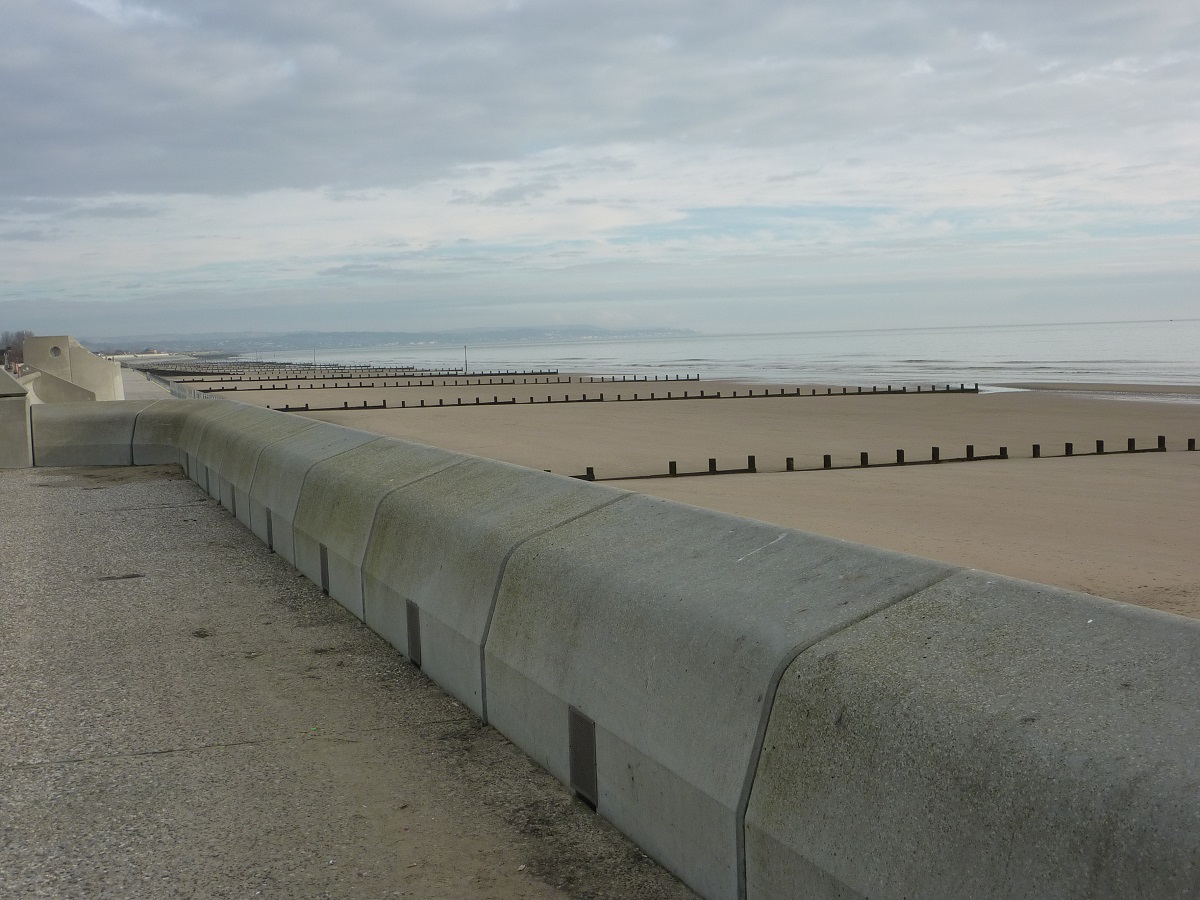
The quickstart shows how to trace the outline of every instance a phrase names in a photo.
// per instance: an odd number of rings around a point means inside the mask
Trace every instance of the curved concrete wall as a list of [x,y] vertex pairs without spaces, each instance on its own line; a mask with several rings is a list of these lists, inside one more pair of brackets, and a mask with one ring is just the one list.
[[38,457],[79,464],[164,458],[172,441],[196,479],[316,582],[706,897],[1189,897],[1200,892],[1200,622],[843,542],[224,401],[163,401],[151,405],[87,404],[72,421],[68,406],[33,418]]
[[[32,337],[25,338],[23,349],[25,363],[31,367],[86,390],[98,401],[119,401],[124,399],[123,383],[119,364],[92,354],[69,335]],[[61,400],[68,401],[73,398],[64,395]]]
[[93,392],[46,372],[35,369],[20,379],[21,383],[29,390],[31,403],[50,403],[95,401],[96,397]]

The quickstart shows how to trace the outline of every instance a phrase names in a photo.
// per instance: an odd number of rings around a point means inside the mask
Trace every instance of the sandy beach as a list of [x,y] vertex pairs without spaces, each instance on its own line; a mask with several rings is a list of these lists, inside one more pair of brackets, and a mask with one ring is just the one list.
[[[389,409],[307,413],[313,418],[573,476],[592,466],[596,476],[620,487],[792,527],[1099,595],[1200,618],[1200,454],[1186,451],[1188,438],[1200,438],[1200,388],[1132,385],[1027,385],[1028,389],[978,393],[858,393],[840,386],[784,385],[767,386],[712,381],[671,384],[441,385],[431,387],[310,389],[282,391],[241,391],[224,395],[260,405],[376,405],[386,398]],[[721,469],[744,468],[753,454],[758,474],[645,479],[636,477],[666,473],[671,460],[680,472],[705,471],[712,457]],[[1005,447],[1009,459],[921,466],[936,445],[943,460],[965,457],[968,444],[977,456],[996,456]],[[529,395],[597,399],[602,391],[606,402],[528,404]],[[1159,435],[1166,437],[1167,453],[1123,453],[1131,437],[1139,449],[1155,447]],[[858,468],[862,452],[873,463],[894,462],[902,449],[908,466]],[[1104,441],[1105,455],[1095,456],[1096,441]],[[835,471],[820,469],[827,453]],[[489,405],[516,396],[518,404]],[[799,471],[785,472],[788,456]],[[1069,441],[1075,456],[1062,457]]]

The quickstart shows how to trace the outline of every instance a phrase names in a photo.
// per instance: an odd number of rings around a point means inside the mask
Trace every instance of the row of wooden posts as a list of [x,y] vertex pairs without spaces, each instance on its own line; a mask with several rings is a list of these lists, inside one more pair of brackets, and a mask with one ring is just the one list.
[[[708,392],[701,390],[697,395],[685,390],[681,396],[675,396],[674,392],[667,392],[666,396],[658,396],[652,391],[648,397],[641,397],[638,393],[629,398],[619,394],[614,399],[606,401],[604,392],[590,399],[586,393],[575,399],[565,394],[561,401],[548,394],[544,402],[530,395],[527,404],[617,402],[644,402],[651,401],[739,399],[738,392],[723,396],[722,392]],[[815,388],[805,395],[799,387],[789,394],[782,388],[777,395],[764,388],[758,395],[752,390],[745,393],[741,399],[780,397],[865,396],[884,394],[921,394],[921,387],[909,393],[903,385],[897,391],[889,384],[885,391],[873,386],[869,392],[860,387],[854,393],[843,387],[840,394],[834,394],[832,388],[827,388],[825,394],[819,394]],[[432,401],[427,405],[425,399],[421,399],[417,405],[409,406],[403,399],[398,406],[389,407],[385,398],[380,404],[371,404],[365,400],[360,405],[350,406],[348,401],[344,401],[342,406],[312,407],[307,402],[302,406],[287,405],[277,409],[284,412],[340,411],[394,409],[417,409],[434,407]],[[456,403],[447,403],[444,398],[438,398],[436,408],[468,408],[478,406],[514,405],[520,402],[516,397],[501,401],[495,394],[490,402],[477,396],[474,403],[464,403],[462,398],[456,398]],[[955,388],[947,384],[944,389],[932,385],[930,392],[941,393],[978,393],[978,384],[968,388],[965,384]]]
[[[897,449],[894,462],[870,462],[868,452],[860,452],[858,464],[833,465],[833,454],[824,454],[821,466],[796,468],[794,456],[785,458],[785,472],[857,469],[872,467],[889,467],[992,460],[1006,460],[1010,458],[1008,447],[1002,445],[995,454],[977,455],[975,445],[970,444],[965,447],[965,455],[958,457],[942,457],[940,447],[931,447],[930,459],[916,460],[907,459],[904,449]],[[758,473],[756,456],[750,455],[744,468],[720,469],[716,458],[709,458],[707,470],[679,472],[677,461],[669,460],[667,472],[642,475],[620,475],[601,479],[596,476],[594,467],[587,466],[584,474],[570,477],[591,481],[601,480],[608,481],[649,479],[713,475]],[[1128,438],[1124,450],[1106,449],[1104,440],[1096,440],[1094,452],[1086,451],[1078,452],[1072,442],[1065,443],[1063,453],[1056,458],[1121,454],[1167,452],[1166,437],[1159,435],[1155,446],[1138,448],[1134,437]],[[1042,444],[1032,444],[1031,458],[1052,458],[1052,455],[1042,454]],[[1187,438],[1187,451],[1197,451],[1197,438]]]
[[[378,378],[413,377],[420,378],[437,377],[465,377],[461,369],[416,370],[411,368],[387,369],[347,369],[325,370],[314,373],[312,366],[300,368],[272,370],[270,374],[249,375],[223,372],[220,377],[195,377],[174,379],[179,383],[207,383],[287,381],[312,381],[361,376]],[[559,375],[559,369],[544,370],[504,370],[476,372],[469,373],[469,377],[510,377]],[[194,374],[189,368],[188,374]]]
[[[317,389],[321,390],[334,389],[381,388],[428,388],[436,387],[435,380],[426,381],[418,380],[415,384],[410,380],[404,382],[396,381],[390,384],[385,381],[381,384],[374,382],[352,382],[316,385],[311,383],[295,386],[297,390]],[[255,388],[234,385],[197,389],[204,393],[213,393],[235,391],[268,390],[290,390],[292,385],[285,383],[268,385],[260,384]],[[573,382],[571,377],[554,376],[545,378],[535,377],[532,382],[527,378],[522,379],[521,384],[568,384]],[[465,378],[460,382],[457,378],[452,384],[446,380],[442,380],[441,386],[482,386],[486,383],[481,378],[474,381]],[[486,382],[488,386],[514,386],[518,383],[515,378],[509,379],[488,378]]]

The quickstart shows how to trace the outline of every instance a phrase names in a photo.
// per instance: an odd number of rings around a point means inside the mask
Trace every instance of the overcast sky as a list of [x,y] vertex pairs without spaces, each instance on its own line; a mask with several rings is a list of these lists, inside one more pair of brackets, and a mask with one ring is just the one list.
[[616,0],[208,0],[5,0],[0,55],[0,327],[90,335],[229,330],[392,329],[569,323],[754,331],[819,327],[1036,322],[1196,316],[1200,307],[1200,10],[1195,0],[955,0],[772,2]]

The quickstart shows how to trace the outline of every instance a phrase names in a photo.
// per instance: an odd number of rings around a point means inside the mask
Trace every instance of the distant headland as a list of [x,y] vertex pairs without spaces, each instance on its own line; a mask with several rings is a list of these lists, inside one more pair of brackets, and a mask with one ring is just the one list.
[[350,349],[371,347],[434,344],[462,345],[469,344],[528,343],[686,336],[696,333],[688,329],[666,328],[612,329],[586,325],[564,325],[541,327],[488,327],[412,332],[358,331],[312,331],[281,333],[255,332],[220,332],[182,335],[178,334],[129,335],[79,339],[83,345],[96,352],[109,353],[134,347],[153,347],[160,351],[175,352],[202,350],[221,351],[229,354],[324,349]]

